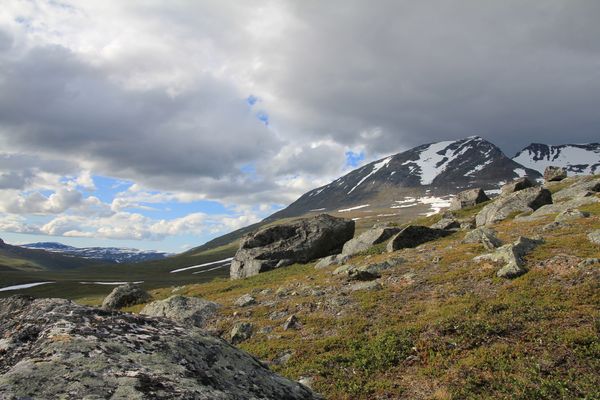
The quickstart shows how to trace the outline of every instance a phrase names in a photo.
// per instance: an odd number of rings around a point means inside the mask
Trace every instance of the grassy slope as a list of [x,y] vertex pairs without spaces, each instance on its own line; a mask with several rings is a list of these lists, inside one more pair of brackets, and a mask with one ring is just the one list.
[[[600,249],[587,240],[584,233],[600,227],[600,204],[580,208],[591,212],[593,216],[568,227],[544,233],[546,242],[527,256],[528,273],[512,281],[495,277],[497,265],[472,262],[473,257],[485,251],[480,245],[461,244],[464,231],[414,249],[379,255],[380,246],[350,261],[357,264],[380,261],[393,257],[402,257],[408,261],[382,274],[384,289],[376,292],[344,293],[345,280],[331,275],[331,269],[315,271],[312,264],[292,266],[238,281],[220,279],[205,284],[185,286],[179,293],[206,298],[225,305],[212,328],[225,336],[236,322],[249,321],[256,325],[254,337],[239,346],[264,360],[274,360],[289,350],[294,353],[288,364],[271,366],[276,371],[295,380],[302,376],[314,377],[316,390],[331,399],[405,398],[410,399],[600,399],[600,314],[599,265],[577,268],[580,258],[600,257]],[[532,222],[508,220],[496,225],[500,238],[507,242],[521,235],[534,236],[553,216]],[[300,331],[284,331],[281,326],[286,317],[270,319],[274,311],[297,315],[303,325]],[[244,293],[254,293],[260,304],[243,309],[233,306],[235,299]],[[172,294],[170,287],[153,291],[154,298],[163,298]],[[265,327],[273,328],[271,333],[258,332]],[[461,211],[464,217],[478,210]],[[438,216],[420,221],[433,222]],[[138,311],[141,305],[129,310]]]

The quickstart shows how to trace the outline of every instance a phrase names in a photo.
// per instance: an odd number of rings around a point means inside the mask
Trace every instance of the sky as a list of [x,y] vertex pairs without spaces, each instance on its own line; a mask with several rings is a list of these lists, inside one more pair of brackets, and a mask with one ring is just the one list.
[[65,1],[3,0],[0,9],[0,237],[10,243],[57,241],[77,246],[120,246],[180,252],[235,229],[259,221],[311,189],[323,185],[362,164],[425,143],[477,135],[493,142],[511,156],[531,142],[552,144],[598,142],[600,91],[600,2],[593,0],[455,0],[380,0],[376,2],[345,0],[210,1],[106,0]]

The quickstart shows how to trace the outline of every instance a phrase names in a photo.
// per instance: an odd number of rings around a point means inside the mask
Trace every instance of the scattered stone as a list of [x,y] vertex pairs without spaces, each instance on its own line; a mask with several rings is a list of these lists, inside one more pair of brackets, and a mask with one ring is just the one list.
[[503,261],[506,264],[497,272],[496,276],[510,279],[515,278],[527,272],[522,258],[537,246],[543,242],[542,240],[523,237],[519,237],[518,240],[513,243],[503,246],[496,250],[494,253],[482,255],[475,258],[476,261],[487,260],[495,262]]
[[449,209],[452,211],[470,207],[475,206],[475,205],[489,200],[489,198],[481,188],[476,188],[459,192],[452,200]]
[[349,256],[340,254],[336,254],[338,255],[333,255],[322,258],[315,264],[315,269],[322,269],[328,267],[332,265],[343,264],[349,260],[350,258]]
[[[254,399],[314,399],[319,398],[305,386],[275,374],[254,357],[195,327],[185,327],[175,322],[164,319],[87,307],[63,299],[35,299],[24,295],[0,299],[0,337],[13,342],[0,357],[0,398],[5,399]],[[29,340],[11,340],[20,336]],[[29,330],[32,325],[36,328],[35,333]]]
[[277,297],[282,298],[286,297],[290,295],[290,289],[289,289],[285,287],[280,287],[276,290],[275,294]]
[[230,334],[232,344],[238,344],[251,338],[253,331],[253,324],[246,322],[237,322],[234,326]]
[[569,208],[559,213],[555,219],[555,222],[563,222],[575,220],[575,219],[586,218],[590,216],[590,213],[586,212],[583,212],[577,209]]
[[234,305],[240,307],[244,307],[256,304],[257,302],[255,298],[249,294],[244,294],[244,295],[238,298],[234,303]]
[[470,230],[476,228],[476,225],[475,218],[473,218],[468,220],[460,222],[460,230]]
[[141,310],[140,314],[155,317],[163,317],[187,325],[199,327],[203,327],[206,321],[215,314],[220,306],[216,303],[195,297],[190,297],[175,295],[163,300],[155,301],[147,305]]
[[283,327],[284,330],[291,330],[289,329],[297,330],[301,328],[302,326],[297,317],[293,314],[284,322]]
[[515,192],[504,196],[500,196],[491,203],[485,206],[476,216],[476,226],[482,226],[501,221],[516,213],[530,212],[536,210],[546,204],[552,204],[552,196],[549,190],[539,187],[532,187]]
[[243,238],[239,249],[235,255],[230,268],[230,279],[239,279],[277,268],[281,260],[286,260],[284,264],[289,262],[296,263],[305,263],[318,258],[339,253],[345,242],[353,238],[355,225],[354,221],[330,216],[326,214],[322,214],[315,217],[301,219],[285,224],[270,226],[248,235]]
[[587,266],[591,266],[596,264],[600,264],[600,258],[587,258],[579,263],[577,267],[580,268],[582,268]]
[[491,229],[484,227],[479,227],[467,233],[464,238],[462,242],[465,243],[481,243],[487,250],[492,250],[501,246],[502,242],[496,237],[496,233]]
[[600,245],[600,229],[592,231],[588,234],[588,238],[593,244]]
[[545,225],[542,227],[542,231],[545,232],[551,231],[562,228],[568,225],[563,222],[555,221]]
[[350,240],[343,245],[342,255],[347,256],[351,256],[367,250],[373,246],[387,240],[400,231],[400,228],[394,227],[382,227],[378,228],[373,228],[364,232],[357,237]]
[[273,292],[273,290],[269,288],[268,288],[261,290],[259,293],[260,295],[265,296],[271,295]]
[[530,215],[522,219],[527,220],[535,220],[550,214],[561,213],[569,209],[572,209],[591,204],[594,204],[600,202],[600,199],[596,197],[579,197],[573,199],[567,200],[560,203],[548,204],[541,207],[536,210]]
[[280,356],[273,360],[273,364],[278,365],[284,365],[288,363],[291,359],[294,353],[292,351],[288,350],[289,351],[286,351],[281,355]]
[[272,320],[276,320],[285,318],[288,314],[286,311],[274,311],[269,314],[269,319]]
[[515,180],[501,187],[501,194],[504,195],[516,192],[534,186],[534,184],[526,177],[522,177]]
[[360,282],[352,285],[347,289],[351,292],[358,291],[374,291],[381,290],[383,286],[382,286],[380,282],[376,281],[370,281],[366,282]]
[[387,251],[391,252],[406,248],[413,248],[418,246],[421,244],[446,236],[454,232],[440,229],[433,229],[428,227],[415,225],[409,225],[397,234],[388,242]]
[[358,267],[353,269],[352,269],[347,272],[347,276],[348,280],[365,281],[371,281],[382,276],[377,272],[370,272],[367,268],[363,267]]
[[441,219],[441,220],[434,224],[429,227],[433,229],[451,230],[455,230],[460,229],[461,225],[461,223],[454,218],[452,217],[445,217]]
[[546,182],[559,181],[564,180],[567,176],[567,171],[566,169],[562,167],[552,166],[548,166],[544,171],[543,177]]
[[265,326],[267,327],[264,327],[259,330],[259,334],[270,334],[273,330],[273,328],[269,326]]
[[303,376],[298,380],[299,383],[305,386],[311,390],[314,384],[314,379],[313,377],[309,377]]
[[114,310],[134,305],[145,303],[152,299],[149,293],[141,288],[137,285],[130,283],[118,286],[103,300],[102,309],[110,309]]
[[439,264],[442,259],[443,258],[439,256],[435,256],[433,257],[431,262],[434,264]]

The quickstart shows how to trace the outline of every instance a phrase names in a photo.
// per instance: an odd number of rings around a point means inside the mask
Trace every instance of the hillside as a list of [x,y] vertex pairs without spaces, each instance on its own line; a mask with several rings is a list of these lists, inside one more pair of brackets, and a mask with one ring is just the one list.
[[82,248],[70,246],[55,242],[38,242],[21,245],[26,248],[44,250],[48,252],[59,253],[65,255],[100,261],[108,263],[133,263],[145,261],[164,259],[170,255],[169,253],[154,251],[146,251],[130,248],[104,247],[88,247]]
[[580,144],[550,145],[536,143],[532,143],[516,154],[512,160],[527,167],[542,173],[546,167],[551,165],[563,167],[567,169],[569,173],[583,175],[596,173],[600,171],[600,143]]
[[[224,305],[209,327],[213,332],[227,339],[233,326],[241,321],[252,324],[252,337],[240,344],[241,348],[267,362],[274,371],[293,379],[302,379],[329,399],[599,399],[600,321],[600,248],[587,237],[589,233],[600,229],[600,195],[582,187],[600,188],[600,177],[578,177],[547,185],[554,197],[554,204],[539,212],[511,216],[492,226],[502,243],[511,243],[521,236],[542,238],[543,242],[523,257],[526,273],[511,280],[495,276],[502,264],[474,259],[490,251],[480,244],[462,242],[469,230],[460,230],[450,236],[412,248],[387,253],[383,243],[348,260],[348,265],[365,266],[388,265],[376,280],[365,283],[361,291],[341,273],[334,274],[336,266],[316,270],[313,263],[282,268],[239,281],[219,280],[204,284],[156,290],[151,293],[158,300],[174,293],[201,297]],[[471,219],[490,202],[452,213],[463,221]],[[565,222],[553,223],[559,212],[575,207],[582,212],[581,217],[571,212]],[[244,306],[234,304],[239,297],[250,293],[256,303]],[[429,225],[443,217],[439,215],[419,218],[414,223]],[[298,321],[285,330],[283,325],[293,314]]]

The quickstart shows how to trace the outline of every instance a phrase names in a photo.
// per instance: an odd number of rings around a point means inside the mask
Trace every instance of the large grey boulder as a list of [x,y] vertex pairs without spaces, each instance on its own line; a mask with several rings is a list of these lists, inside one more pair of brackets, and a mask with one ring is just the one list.
[[563,180],[563,179],[567,178],[567,171],[566,169],[562,167],[552,166],[548,166],[544,171],[543,177],[546,182],[559,181]]
[[179,295],[175,295],[163,300],[155,301],[147,305],[141,310],[140,314],[155,317],[164,317],[185,325],[203,327],[207,320],[215,314],[220,306],[216,303],[195,297],[188,297]]
[[0,359],[0,398],[5,399],[214,399],[226,400],[249,399],[315,399],[319,397],[304,386],[275,374],[255,358],[220,339],[207,334],[195,327],[187,327],[165,319],[91,308],[60,299],[35,299],[23,296],[0,299],[0,337],[11,344],[4,347]]
[[518,240],[513,243],[501,247],[492,253],[479,256],[475,258],[476,261],[487,260],[495,262],[503,262],[505,263],[499,271],[495,274],[499,277],[512,279],[524,274],[527,272],[523,258],[527,254],[533,250],[537,246],[543,242],[542,240],[523,237],[519,237]]
[[475,243],[479,243],[483,245],[487,250],[492,250],[501,246],[502,242],[496,237],[496,233],[491,229],[484,227],[479,227],[467,233],[463,239],[463,243],[471,244]]
[[150,294],[137,285],[130,283],[118,286],[103,300],[102,308],[107,309],[118,309],[134,305],[148,302],[151,298]]
[[342,254],[344,256],[351,256],[366,250],[375,245],[384,242],[400,231],[400,228],[394,227],[379,227],[367,230],[358,236],[346,242],[343,247]]
[[522,177],[502,186],[501,191],[502,195],[513,193],[534,186],[534,184],[526,177]]
[[315,217],[299,219],[290,223],[267,227],[245,237],[242,241],[239,249],[235,255],[230,270],[230,279],[238,279],[248,277],[293,263],[305,263],[315,259],[341,252],[344,243],[353,238],[355,225],[353,221],[324,214]]
[[391,252],[406,248],[413,248],[430,241],[452,234],[454,232],[440,229],[435,229],[424,226],[410,225],[403,229],[390,240],[387,245],[387,251]]
[[481,226],[501,221],[516,213],[530,212],[536,210],[546,204],[552,204],[552,196],[549,190],[541,187],[531,187],[504,196],[500,196],[491,203],[485,206],[476,216],[476,225]]
[[460,192],[452,199],[450,205],[449,210],[458,210],[469,207],[475,206],[475,205],[489,200],[489,198],[481,188],[475,188]]

